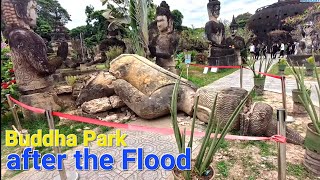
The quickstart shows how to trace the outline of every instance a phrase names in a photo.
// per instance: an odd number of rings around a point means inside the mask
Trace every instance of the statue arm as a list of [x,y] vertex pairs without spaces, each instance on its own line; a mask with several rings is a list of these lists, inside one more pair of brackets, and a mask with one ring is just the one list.
[[176,51],[178,49],[179,43],[179,39],[180,41],[179,35],[178,37],[175,33],[175,35],[173,35],[171,42],[172,46],[171,44],[170,51],[171,55],[173,55]]
[[36,34],[32,33],[34,32],[17,31],[14,33],[10,34],[9,39],[9,43],[10,47],[18,53],[18,55],[24,58],[22,59],[28,61],[37,72],[42,75],[47,75],[51,74],[56,71],[55,67],[49,64],[46,52],[47,52],[46,46],[45,45],[41,37]]
[[132,110],[140,117],[141,117],[145,119],[151,119],[159,117],[167,114],[170,113],[169,107],[170,103],[170,96],[165,96],[163,95],[167,92],[172,91],[173,87],[173,85],[163,87],[155,92],[151,95],[150,96],[145,94],[128,82],[122,79],[117,79],[117,80],[113,82],[115,91],[127,106]]
[[158,52],[157,52],[156,48],[157,50],[156,46],[157,40],[158,37],[155,37],[152,41],[148,47],[150,52],[150,56],[151,58],[155,57],[167,59],[171,57],[171,54],[170,53]]
[[156,57],[162,58],[165,59],[169,59],[171,56],[171,54],[167,53],[156,53]]
[[150,57],[152,58],[156,57],[156,41],[157,37],[156,37],[152,38],[152,39],[149,44],[148,47],[150,53]]

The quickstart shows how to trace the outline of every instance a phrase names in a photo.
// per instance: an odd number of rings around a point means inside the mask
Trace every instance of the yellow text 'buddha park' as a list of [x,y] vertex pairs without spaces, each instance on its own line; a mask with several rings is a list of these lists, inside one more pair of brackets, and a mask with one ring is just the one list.
[[[74,147],[78,145],[77,138],[75,134],[64,135],[59,133],[59,130],[50,130],[48,134],[43,135],[42,130],[38,130],[37,133],[32,135],[28,134],[22,135],[13,130],[6,130],[5,145],[10,147],[19,145],[20,146],[28,147],[30,146],[35,147],[39,147],[43,146],[46,147],[61,146]],[[84,130],[83,135],[83,145],[88,147],[90,142],[96,141],[98,146],[106,146],[110,147],[114,145],[118,147],[122,146],[126,148],[127,144],[125,141],[127,134],[122,134],[120,130],[116,130],[115,134],[99,134],[97,135],[94,131],[90,130]]]

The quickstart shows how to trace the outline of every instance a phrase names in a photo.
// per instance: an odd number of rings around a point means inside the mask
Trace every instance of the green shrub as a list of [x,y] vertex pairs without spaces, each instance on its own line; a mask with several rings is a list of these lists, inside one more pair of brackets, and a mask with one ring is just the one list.
[[287,65],[287,60],[284,58],[280,58],[278,64],[281,65]]
[[77,76],[66,76],[65,79],[67,83],[69,86],[73,86],[76,82],[78,78]]
[[114,59],[123,53],[123,49],[121,47],[117,46],[112,46],[106,53],[107,59],[110,61]]
[[307,58],[307,62],[312,65],[315,65],[315,60],[314,56],[310,56],[312,57]]
[[2,115],[6,114],[9,110],[9,106],[7,102],[6,95],[9,94],[14,98],[18,98],[19,96],[18,87],[16,83],[12,60],[11,62],[10,50],[9,46],[5,43],[3,42],[5,41],[2,37],[1,48],[1,115]]

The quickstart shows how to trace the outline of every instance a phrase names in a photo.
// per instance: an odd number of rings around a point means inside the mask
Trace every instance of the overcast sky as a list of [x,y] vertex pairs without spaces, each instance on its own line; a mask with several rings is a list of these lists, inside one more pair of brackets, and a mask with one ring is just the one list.
[[[183,24],[185,26],[191,27],[192,24],[195,27],[203,27],[208,20],[208,15],[206,7],[208,0],[168,0],[166,1],[169,5],[171,10],[178,9],[184,15]],[[255,10],[263,6],[271,4],[278,1],[276,0],[220,0],[221,4],[221,9],[220,18],[221,20],[225,19],[231,21],[233,15],[237,16],[238,15],[247,12],[254,14]],[[102,5],[101,0],[58,0],[62,6],[68,11],[71,16],[72,21],[65,26],[70,29],[74,28],[78,26],[85,25],[86,16],[85,13],[85,8],[87,5],[91,5],[97,10],[106,9]],[[158,5],[160,4],[162,0],[154,0],[154,3]]]

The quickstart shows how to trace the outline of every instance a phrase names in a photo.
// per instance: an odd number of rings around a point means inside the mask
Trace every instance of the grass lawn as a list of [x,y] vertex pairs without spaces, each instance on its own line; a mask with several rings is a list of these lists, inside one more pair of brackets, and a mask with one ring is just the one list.
[[101,64],[98,64],[95,66],[97,70],[104,70],[108,69],[108,68],[105,63]]
[[[204,68],[200,67],[190,66],[189,69],[189,76],[188,80],[192,82],[199,87],[202,87],[207,85],[217,80],[234,72],[238,70],[239,69],[224,69],[218,70],[220,71],[216,73],[208,72],[207,74],[203,74],[203,72]],[[184,64],[183,63],[182,68],[183,69],[182,76],[183,78],[187,78],[186,65]]]
[[[271,68],[268,73],[277,75],[279,74],[278,71],[278,65],[276,64],[274,64]],[[293,75],[290,68],[288,67],[286,67],[284,75],[289,76],[289,75]],[[320,69],[318,66],[317,69],[317,73],[320,74]],[[314,77],[315,79],[315,75],[314,73]]]

